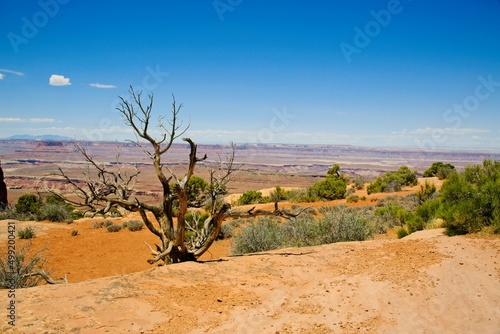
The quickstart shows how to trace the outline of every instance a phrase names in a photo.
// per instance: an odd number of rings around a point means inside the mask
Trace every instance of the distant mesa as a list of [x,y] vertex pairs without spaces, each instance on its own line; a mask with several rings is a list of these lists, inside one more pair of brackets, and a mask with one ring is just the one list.
[[73,141],[75,140],[69,137],[57,135],[45,134],[47,135],[14,135],[7,138],[5,139],[10,140],[31,140],[50,141]]

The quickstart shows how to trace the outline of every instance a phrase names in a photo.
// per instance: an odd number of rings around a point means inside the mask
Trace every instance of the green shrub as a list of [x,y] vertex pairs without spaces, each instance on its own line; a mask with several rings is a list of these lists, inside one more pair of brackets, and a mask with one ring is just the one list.
[[71,232],[71,236],[77,236],[79,234],[78,231],[79,230],[72,230]]
[[231,221],[222,225],[220,232],[217,238],[219,239],[223,239],[232,238],[236,236],[236,233],[239,228],[243,225],[249,224],[247,223],[249,222],[245,219],[239,218]]
[[84,212],[80,210],[73,210],[70,214],[70,218],[71,220],[75,220],[80,219],[84,217]]
[[419,204],[421,204],[428,200],[433,198],[436,193],[437,189],[434,183],[429,183],[431,182],[426,181],[424,185],[420,185],[420,189],[416,194]]
[[414,186],[418,184],[417,172],[411,170],[406,166],[401,166],[397,171],[393,172],[387,172],[381,175],[372,183],[368,185],[367,190],[368,194],[384,192],[390,192],[399,191],[405,186]]
[[21,239],[31,239],[35,237],[36,235],[36,233],[33,227],[29,226],[26,227],[18,230],[18,237]]
[[423,177],[432,177],[436,176],[440,179],[446,179],[451,173],[455,172],[455,167],[451,164],[445,164],[442,162],[435,162],[434,164],[423,173]]
[[95,222],[91,222],[93,223],[91,224],[94,229],[98,229],[104,227],[104,222],[100,221],[102,222],[93,221]]
[[310,189],[311,197],[317,197],[323,200],[333,200],[346,198],[345,197],[347,189],[347,184],[342,179],[331,176],[328,176],[325,180],[315,183]]
[[15,206],[16,210],[17,213],[22,214],[35,214],[37,213],[39,209],[41,204],[39,198],[33,194],[26,194],[19,197],[18,201]]
[[235,236],[235,225],[230,223],[226,223],[221,226],[221,229],[218,236],[218,239],[226,239],[231,238]]
[[2,256],[0,259],[0,288],[5,289],[33,287],[38,285],[41,281],[41,277],[37,275],[30,276],[29,274],[37,272],[43,269],[43,265],[47,262],[43,256],[44,249],[40,250],[34,253],[30,252],[31,244],[29,244],[13,254],[9,254],[7,251],[1,252]]
[[67,207],[63,202],[63,204],[59,203],[50,203],[44,204],[39,208],[37,215],[37,220],[48,220],[52,222],[60,222],[71,221],[71,214]]
[[287,200],[287,196],[286,191],[282,189],[279,185],[277,185],[274,190],[270,192],[270,197],[269,195],[270,202],[279,202],[285,200]]
[[399,205],[393,202],[388,202],[383,204],[383,206],[375,210],[374,214],[379,219],[385,224],[387,228],[393,228],[396,226],[403,226],[409,214],[410,213]]
[[325,207],[318,210],[325,216],[317,221],[310,215],[301,215],[294,219],[281,223],[277,219],[265,218],[259,219],[256,223],[254,222],[242,229],[241,233],[234,238],[232,254],[240,254],[264,251],[287,247],[297,247],[308,246],[345,241],[361,241],[371,237],[374,231],[374,227],[370,220],[370,216],[365,209],[350,208],[346,206],[339,206],[337,207]]
[[132,220],[130,221],[129,221],[122,223],[122,228],[127,228],[131,231],[139,231],[143,229],[144,224],[142,221],[136,220]]
[[352,195],[348,197],[347,197],[346,201],[348,202],[346,203],[356,203],[360,200],[359,196],[354,194],[355,195]]
[[312,246],[321,244],[321,235],[320,226],[318,222],[310,215],[304,214],[306,215],[301,215],[295,219],[288,221],[282,225],[284,232],[284,236],[285,241],[282,247],[297,247]]
[[399,228],[396,232],[397,238],[400,239],[405,237],[409,235],[406,229],[404,228]]
[[112,224],[107,226],[107,231],[110,232],[118,232],[122,229],[121,225],[116,224],[112,223]]
[[276,219],[272,219],[265,217],[267,218],[262,218],[243,229],[234,242],[232,250],[233,254],[242,254],[266,251],[280,248],[283,244],[283,232]]
[[441,193],[441,199],[442,203],[439,214],[446,221],[447,235],[453,235],[477,232],[486,227],[500,223],[500,162],[488,160],[485,160],[482,166],[469,166],[461,173],[453,173],[442,186]]
[[209,184],[202,178],[196,176],[192,176],[189,180],[187,184],[188,201],[191,202],[195,202],[199,201],[201,196],[208,190],[209,186]]
[[406,224],[408,231],[409,234],[425,229],[426,225],[426,223],[422,218],[417,215],[413,214],[408,215],[408,216],[406,220]]
[[324,244],[347,241],[362,241],[367,239],[373,235],[374,227],[370,220],[370,215],[363,209],[350,208],[344,205],[333,207],[324,212],[324,217],[319,222],[320,244]]
[[427,223],[438,216],[440,211],[441,205],[441,201],[440,197],[435,199],[426,201],[418,207],[416,208],[415,213],[418,217],[420,217],[423,221]]
[[293,189],[286,192],[286,195],[289,201],[295,203],[304,203],[315,202],[319,200],[319,199],[316,195],[316,197],[311,193],[310,188],[306,189],[301,188],[299,189]]
[[9,206],[8,205],[5,209],[0,211],[0,220],[14,219],[15,220],[22,220],[19,214]]
[[263,194],[259,191],[250,190],[243,193],[241,197],[237,200],[237,205],[246,205],[251,204],[268,203],[270,199],[261,195]]
[[356,176],[353,181],[354,183],[355,188],[358,190],[362,190],[364,187],[364,183],[365,185],[366,181],[365,177],[361,176]]

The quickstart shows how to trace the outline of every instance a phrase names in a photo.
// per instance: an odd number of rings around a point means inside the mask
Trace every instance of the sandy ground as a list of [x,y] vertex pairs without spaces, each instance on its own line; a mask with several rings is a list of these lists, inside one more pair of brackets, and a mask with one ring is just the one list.
[[[0,300],[0,333],[272,333],[500,333],[500,237],[445,237],[440,229],[417,232],[401,240],[387,239],[393,235],[383,236],[371,241],[344,243],[307,248],[283,250],[229,258],[231,240],[217,241],[200,263],[189,263],[160,267],[151,266],[146,261],[151,255],[144,241],[154,245],[155,237],[145,229],[136,233],[125,230],[115,233],[93,228],[92,223],[101,219],[82,219],[70,225],[44,222],[17,222],[15,227],[34,226],[38,235],[32,242],[32,250],[45,248],[46,266],[53,278],[67,277],[69,285],[47,285],[15,291],[15,298],[8,297],[8,292],[4,291]],[[16,302],[16,327],[8,326],[7,309],[10,299]],[[0,221],[0,251],[5,253],[2,243],[7,237],[7,221]],[[345,200],[313,204],[317,206],[343,204]],[[140,217],[132,215],[122,219],[109,219],[118,223]],[[404,195],[416,191],[419,187],[412,187],[397,194]],[[370,199],[389,194],[369,195],[364,204],[373,204]],[[27,245],[24,240],[16,240],[16,247]],[[70,236],[73,230],[78,230],[78,236]]]
[[16,325],[14,329],[5,322],[6,299],[2,298],[0,330],[7,333],[321,333],[500,333],[500,238],[445,237],[440,229],[417,232],[406,239],[343,243],[308,248],[288,249],[200,263],[188,263],[154,268],[132,274],[113,276],[64,285],[49,285],[16,290]]

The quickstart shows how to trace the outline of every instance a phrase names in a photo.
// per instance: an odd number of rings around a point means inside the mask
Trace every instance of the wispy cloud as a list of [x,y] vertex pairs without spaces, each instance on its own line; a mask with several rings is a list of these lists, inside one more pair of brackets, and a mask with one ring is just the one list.
[[56,122],[56,120],[51,118],[31,118],[27,120],[31,123],[52,123]]
[[70,80],[69,78],[65,78],[64,76],[60,75],[53,74],[49,79],[49,84],[53,86],[66,86],[71,85]]
[[0,118],[0,122],[11,123],[55,123],[56,121],[55,119],[49,118],[31,118],[27,119],[17,118]]
[[117,88],[116,86],[107,84],[93,83],[92,83],[88,85],[92,86],[91,87],[103,89],[108,89]]
[[489,133],[492,131],[487,129],[467,128],[434,128],[429,127],[425,128],[422,128],[411,130],[404,129],[400,131],[393,132],[392,134],[399,135],[433,135],[437,134],[456,135],[478,134],[479,133]]
[[19,123],[24,121],[20,118],[0,118],[0,122],[13,123]]
[[492,131],[487,129],[465,128],[433,128],[427,127],[429,128],[424,128],[412,130],[410,133],[414,134],[423,135],[434,134],[438,132],[450,135],[461,135],[477,133],[489,133]]
[[[13,74],[19,76],[24,76],[24,73],[20,72],[7,69],[4,69],[0,68],[0,72],[11,74]],[[0,79],[2,79],[6,76],[0,73]]]

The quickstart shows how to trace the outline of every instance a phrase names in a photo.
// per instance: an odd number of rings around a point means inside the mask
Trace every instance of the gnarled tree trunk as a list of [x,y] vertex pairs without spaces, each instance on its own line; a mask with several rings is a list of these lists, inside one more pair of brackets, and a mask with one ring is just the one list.
[[[90,165],[97,171],[97,180],[85,173],[85,186],[68,177],[61,168],[59,173],[75,190],[81,201],[67,201],[76,205],[85,205],[95,212],[106,213],[112,206],[120,206],[130,211],[139,212],[147,228],[160,239],[154,250],[150,245],[153,257],[147,261],[152,264],[162,260],[167,264],[196,260],[209,249],[219,234],[223,221],[230,217],[253,217],[261,215],[271,215],[289,217],[295,216],[276,207],[274,211],[259,211],[233,212],[229,204],[218,204],[221,195],[233,172],[239,168],[234,165],[235,146],[233,144],[231,153],[218,169],[211,171],[207,197],[209,202],[210,216],[204,223],[201,229],[192,228],[185,219],[190,206],[188,185],[198,163],[205,160],[208,156],[198,157],[197,146],[189,137],[181,139],[189,144],[189,154],[187,168],[182,178],[176,175],[165,166],[162,158],[176,140],[186,132],[187,128],[181,129],[178,123],[178,114],[182,105],[177,106],[174,98],[172,105],[172,116],[167,125],[163,123],[163,117],[159,117],[157,127],[162,133],[160,138],[153,138],[150,131],[150,124],[152,117],[153,96],[149,95],[149,102],[144,105],[140,93],[136,94],[131,86],[130,91],[131,101],[122,98],[118,110],[123,116],[126,124],[132,128],[137,136],[149,145],[146,149],[138,139],[136,143],[151,157],[157,178],[162,187],[161,203],[153,204],[147,203],[135,198],[130,198],[135,185],[135,181],[139,174],[137,170],[128,174],[119,169],[114,171],[102,166],[92,159],[82,146],[77,147]],[[186,243],[186,227],[195,232],[196,236]],[[155,219],[150,219],[151,214]]]

